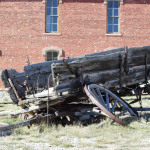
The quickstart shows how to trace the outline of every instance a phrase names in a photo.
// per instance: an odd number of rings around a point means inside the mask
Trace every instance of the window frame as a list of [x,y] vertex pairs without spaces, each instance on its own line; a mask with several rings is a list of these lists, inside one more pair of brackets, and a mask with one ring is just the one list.
[[[120,7],[121,3],[120,0],[107,0],[107,17],[106,15],[107,19],[107,23],[106,30],[107,35],[120,35]],[[109,11],[108,5],[109,1],[113,1],[118,1],[119,3],[119,4],[118,8],[115,8],[114,6],[114,2],[113,3],[112,11],[113,10],[114,11],[114,9],[118,9],[118,16],[115,16],[114,13],[115,12],[112,12],[113,16],[108,16],[108,9]],[[108,25],[112,25],[113,27],[112,32],[108,32]],[[113,24],[108,24],[108,18],[112,18],[113,20]],[[114,32],[114,26],[117,25],[118,25],[118,32]],[[118,24],[114,24],[114,18],[118,18]]]
[[[51,61],[58,60],[59,52],[55,50],[47,50],[45,56],[45,61]],[[48,53],[52,53],[52,56],[53,54],[53,53],[57,53],[57,59],[48,60]],[[54,58],[53,56],[51,57]]]
[[[58,21],[59,22],[59,0],[57,0],[58,4],[57,7],[53,7],[52,5],[51,8],[57,8],[57,15],[53,15],[53,14],[52,15],[47,15],[47,2],[48,2],[48,0],[45,1],[45,32],[46,34],[58,34],[59,33],[58,31],[59,31]],[[47,16],[51,16],[51,17],[57,17],[57,23],[53,23],[53,22],[52,23],[47,23]],[[48,31],[48,29],[47,29],[47,24],[49,24],[49,25],[57,24],[57,31],[53,31],[51,26],[51,31]],[[52,0],[52,4],[54,0]],[[51,13],[52,13],[52,10],[51,10]],[[50,7],[49,7],[50,8]]]
[[53,52],[51,51],[56,52],[58,53],[57,59],[59,60],[61,56],[62,58],[63,52],[62,48],[60,48],[56,46],[49,46],[42,49],[42,56],[46,58],[44,58],[46,62],[47,60],[47,52]]

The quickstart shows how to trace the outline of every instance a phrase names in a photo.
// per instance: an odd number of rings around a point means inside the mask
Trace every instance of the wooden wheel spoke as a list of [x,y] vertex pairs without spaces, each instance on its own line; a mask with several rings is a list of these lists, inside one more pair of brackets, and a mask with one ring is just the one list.
[[114,105],[112,107],[111,112],[113,113],[115,109],[116,105],[118,101],[119,100],[115,100]]
[[96,97],[97,100],[99,100],[99,98],[94,88],[90,89],[92,90],[94,97]]
[[110,111],[110,107],[109,100],[108,92],[106,91],[105,90],[106,102],[108,111]]
[[105,107],[106,107],[105,102],[101,93],[99,89],[100,88],[96,88],[96,90],[97,92],[102,105]]

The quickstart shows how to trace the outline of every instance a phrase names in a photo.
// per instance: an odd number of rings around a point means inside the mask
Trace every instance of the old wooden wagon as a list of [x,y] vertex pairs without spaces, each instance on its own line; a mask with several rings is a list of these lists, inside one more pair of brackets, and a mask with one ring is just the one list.
[[[39,116],[52,118],[66,116],[73,118],[77,117],[81,120],[85,120],[94,116],[99,117],[101,110],[114,120],[123,125],[126,124],[118,117],[126,113],[138,116],[138,113],[125,101],[120,97],[128,95],[135,94],[138,98],[133,102],[139,101],[141,105],[141,96],[142,92],[150,93],[149,85],[150,53],[150,46],[145,46],[143,47],[119,48],[86,55],[79,57],[40,63],[24,66],[24,72],[19,73],[14,69],[6,69],[1,71],[1,79],[4,83],[4,87],[7,88],[13,102],[22,107],[22,110],[19,110],[18,113],[28,113],[35,117]],[[99,108],[94,108],[96,104]]]

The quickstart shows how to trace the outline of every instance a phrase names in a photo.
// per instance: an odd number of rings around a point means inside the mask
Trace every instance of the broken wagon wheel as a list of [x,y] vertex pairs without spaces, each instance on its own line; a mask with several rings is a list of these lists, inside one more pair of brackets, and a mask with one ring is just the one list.
[[[132,115],[138,115],[136,111],[128,104],[122,99],[120,98],[109,90],[99,85],[93,84],[91,84],[87,86],[85,85],[84,89],[87,95],[91,100],[94,104],[95,104],[111,118],[115,121],[122,125],[126,125],[123,121],[118,118],[118,116],[119,116],[127,112],[128,112]],[[116,114],[115,115],[115,111],[120,111],[120,113]]]

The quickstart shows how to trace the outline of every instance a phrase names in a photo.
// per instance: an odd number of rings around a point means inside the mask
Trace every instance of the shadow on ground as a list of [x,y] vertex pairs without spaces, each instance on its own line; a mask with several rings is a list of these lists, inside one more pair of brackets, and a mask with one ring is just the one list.
[[145,123],[150,122],[150,113],[144,112],[139,112],[139,117],[135,116],[129,116],[122,119],[122,121],[126,123],[127,125],[131,124],[131,123],[136,121],[139,122]]

